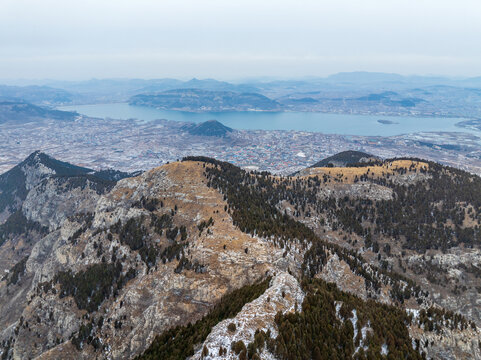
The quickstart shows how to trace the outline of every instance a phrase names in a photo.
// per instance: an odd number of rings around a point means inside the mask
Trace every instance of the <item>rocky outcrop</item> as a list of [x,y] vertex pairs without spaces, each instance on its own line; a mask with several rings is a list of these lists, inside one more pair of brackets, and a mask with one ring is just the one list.
[[323,269],[317,276],[328,282],[335,283],[341,290],[354,293],[355,294],[363,299],[367,299],[367,293],[365,281],[362,277],[354,274],[347,263],[339,259],[338,255],[336,254],[330,256],[325,267]]
[[[270,287],[266,290],[264,294],[250,303],[246,304],[238,314],[234,318],[225,320],[216,325],[208,336],[195,355],[191,358],[192,360],[209,359],[238,359],[238,357],[231,348],[231,344],[237,341],[243,341],[246,345],[254,341],[254,335],[257,330],[266,332],[270,331],[272,337],[277,337],[277,331],[274,319],[278,312],[284,313],[299,310],[304,298],[304,294],[297,280],[292,276],[286,273],[279,273],[271,281]],[[222,347],[228,351],[224,354],[219,356],[219,350]],[[201,355],[205,348],[208,349],[209,356]],[[228,328],[231,324],[231,330]]]
[[333,197],[339,199],[346,197],[358,198],[374,200],[391,200],[393,196],[393,192],[390,188],[376,184],[368,182],[359,182],[357,183],[348,185],[346,184],[337,184],[331,187],[326,187],[319,191],[319,196],[322,198],[328,198]]
[[481,359],[481,349],[479,345],[481,341],[481,335],[479,330],[468,329],[462,330],[445,327],[437,331],[427,331],[421,326],[411,326],[409,330],[412,338],[419,342],[420,350],[426,354],[428,359],[441,359],[445,360],[466,359]]
[[47,166],[42,162],[40,157],[41,153],[36,152],[30,156],[28,161],[21,167],[23,173],[25,177],[25,187],[27,191],[32,189],[42,181],[45,178],[50,176],[56,174],[55,170]]
[[30,190],[22,206],[22,211],[28,220],[38,223],[52,230],[57,228],[70,216],[75,214],[91,212],[97,202],[99,195],[94,184],[89,179],[85,179],[81,185],[75,186],[71,178],[48,178]]
[[[428,280],[424,276],[422,280],[425,286],[433,287],[432,298],[435,303],[442,307],[462,314],[468,318],[474,320],[480,327],[481,311],[481,301],[479,295],[479,278],[481,274],[481,251],[478,249],[452,248],[444,253],[436,251],[431,251],[424,255],[412,255],[407,258],[407,265],[416,272],[420,269],[432,269],[441,275],[437,278]],[[449,285],[454,288],[454,291],[446,287]],[[438,285],[436,280],[441,281]]]

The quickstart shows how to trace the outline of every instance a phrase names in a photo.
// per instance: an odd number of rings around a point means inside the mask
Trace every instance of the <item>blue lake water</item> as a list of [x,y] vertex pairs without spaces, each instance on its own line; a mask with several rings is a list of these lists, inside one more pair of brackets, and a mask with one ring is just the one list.
[[[300,112],[225,112],[217,113],[213,112],[199,113],[159,110],[159,109],[137,106],[132,106],[125,103],[80,105],[59,107],[60,110],[76,111],[81,114],[93,117],[119,119],[134,119],[149,121],[157,119],[164,119],[187,122],[201,122],[214,119],[219,121],[225,125],[235,129],[262,130],[290,130],[316,132],[331,134],[371,136],[390,136],[421,132],[466,132],[481,135],[480,131],[469,129],[459,128],[454,124],[467,119],[461,118],[391,116],[372,115],[328,114],[322,113]],[[386,120],[392,124],[383,124],[377,120]]]

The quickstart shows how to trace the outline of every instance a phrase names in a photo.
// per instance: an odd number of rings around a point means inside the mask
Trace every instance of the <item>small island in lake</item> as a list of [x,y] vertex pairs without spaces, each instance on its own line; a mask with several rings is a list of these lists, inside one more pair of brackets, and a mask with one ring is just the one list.
[[455,126],[464,128],[468,129],[477,130],[481,131],[481,119],[472,119],[470,120],[462,121],[455,124]]
[[382,124],[389,125],[394,124],[398,124],[400,123],[390,120],[382,119],[378,119],[380,120],[377,120],[377,122]]

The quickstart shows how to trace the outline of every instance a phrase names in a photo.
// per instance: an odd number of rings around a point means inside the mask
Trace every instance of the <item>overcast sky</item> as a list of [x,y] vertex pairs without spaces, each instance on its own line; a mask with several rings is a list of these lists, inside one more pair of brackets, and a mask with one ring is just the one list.
[[236,79],[253,76],[297,77],[304,76],[322,76],[343,71],[377,71],[407,74],[438,74],[454,76],[481,76],[481,0],[475,0],[247,0],[30,0],[0,0],[0,79],[31,78],[78,79],[120,77],[159,78],[163,77]]

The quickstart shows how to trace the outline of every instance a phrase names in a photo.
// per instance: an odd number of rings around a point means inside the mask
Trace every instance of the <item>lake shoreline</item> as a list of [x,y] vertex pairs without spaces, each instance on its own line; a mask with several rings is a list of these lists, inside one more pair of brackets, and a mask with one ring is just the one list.
[[[185,122],[198,123],[214,119],[231,128],[242,130],[289,130],[313,132],[319,132],[327,134],[373,136],[395,136],[408,133],[429,132],[464,132],[481,136],[481,132],[471,128],[461,128],[455,124],[471,120],[467,118],[451,117],[387,116],[389,115],[323,113],[317,112],[290,112],[286,111],[278,112],[255,111],[233,112],[187,112],[157,109],[152,107],[130,105],[126,103],[108,103],[106,104],[76,105],[57,107],[60,110],[76,111],[80,114],[92,117],[126,120],[136,119],[140,121],[148,122],[153,120],[162,119]],[[389,126],[379,122],[379,119],[390,122]]]

